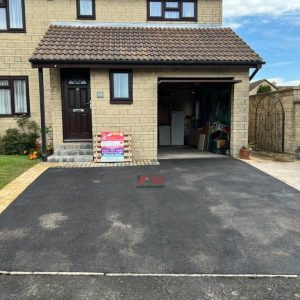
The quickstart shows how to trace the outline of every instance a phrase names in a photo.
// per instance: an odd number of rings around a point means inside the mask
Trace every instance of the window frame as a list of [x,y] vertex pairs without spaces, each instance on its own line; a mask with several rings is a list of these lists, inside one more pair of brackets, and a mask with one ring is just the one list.
[[[30,116],[30,108],[29,89],[29,83],[28,76],[0,76],[0,80],[7,80],[8,82],[8,86],[0,86],[0,90],[4,89],[8,89],[10,91],[11,109],[11,114],[1,114],[0,112],[0,118],[11,117],[23,115]],[[17,113],[15,111],[15,106],[14,87],[14,81],[16,80],[25,80],[26,90],[26,96],[27,112]]]
[[[133,102],[133,72],[132,70],[116,69],[112,69],[114,70],[110,70],[109,74],[110,88],[110,103],[113,104],[132,104]],[[114,97],[114,74],[117,73],[124,73],[128,74],[128,86],[129,96],[126,98],[118,98]]]
[[[178,2],[178,8],[168,8],[167,6],[167,2],[175,2],[177,1],[167,0],[147,0],[147,21],[168,21],[183,22],[181,21],[197,22],[198,18],[198,0],[177,0]],[[152,17],[150,14],[150,2],[157,2],[162,3],[162,16],[158,17]],[[182,16],[183,10],[183,5],[184,1],[186,3],[194,3],[194,17],[184,17]],[[179,18],[166,18],[164,17],[166,12],[179,12]]]
[[0,33],[26,33],[26,23],[25,4],[25,0],[21,0],[22,8],[23,27],[24,28],[10,28],[10,23],[9,4],[9,0],[4,0],[4,4],[2,6],[0,3],[0,8],[4,8],[6,13],[6,24],[7,28],[5,29],[0,29]]
[[91,16],[87,15],[81,15],[80,12],[80,1],[82,0],[76,0],[77,14],[77,19],[80,20],[95,20],[96,18],[95,4],[95,0],[91,0],[92,2],[92,14]]

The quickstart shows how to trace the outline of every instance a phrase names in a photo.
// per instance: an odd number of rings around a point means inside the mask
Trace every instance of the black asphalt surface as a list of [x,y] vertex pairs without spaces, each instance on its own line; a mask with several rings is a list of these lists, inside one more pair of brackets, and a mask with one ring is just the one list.
[[42,276],[0,276],[0,290],[3,290],[1,299],[26,300],[33,300],[37,299],[46,300],[58,300],[65,299],[70,300],[74,299],[79,300],[98,300],[102,299],[113,300],[117,299],[136,300],[172,299],[189,300],[242,300],[298,300],[300,297],[300,279],[265,279],[199,278],[159,278],[155,277],[149,278],[133,278],[83,277],[68,277]]
[[[0,271],[50,271],[130,273],[178,273],[191,274],[195,273],[230,274],[300,274],[300,192],[240,161],[228,158],[216,159],[162,161],[160,166],[76,169],[50,169],[37,179],[9,208],[0,215]],[[198,293],[213,289],[211,285],[224,286],[224,290],[231,291],[224,279],[145,279],[127,279],[140,281],[146,292],[151,284],[154,291],[164,292],[170,285],[177,286],[176,281],[180,280],[192,289],[199,283]],[[164,187],[148,188],[136,188],[138,176],[165,176]],[[117,279],[108,282],[107,278],[89,280],[90,285],[104,286],[104,290],[118,293],[113,288]],[[72,279],[57,279],[57,286],[74,285],[75,280],[80,288],[86,279],[76,278]],[[18,286],[32,284],[34,278],[27,277],[17,278]],[[3,277],[1,283],[11,288],[14,277]],[[284,280],[269,280],[268,285],[286,286]],[[120,294],[125,293],[130,281],[125,281],[125,286],[120,285]],[[236,279],[237,288],[241,291],[247,288]],[[37,286],[43,285],[43,278],[37,278]],[[162,287],[154,288],[157,281],[162,282]],[[293,287],[299,290],[299,280]],[[286,288],[279,288],[283,293]]]

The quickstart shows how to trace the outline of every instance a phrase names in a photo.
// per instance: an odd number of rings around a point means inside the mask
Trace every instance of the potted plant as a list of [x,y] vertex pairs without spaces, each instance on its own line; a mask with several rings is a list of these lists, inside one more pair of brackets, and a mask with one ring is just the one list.
[[243,146],[240,150],[240,157],[241,159],[250,160],[250,155],[252,151],[252,148],[244,146],[244,148]]

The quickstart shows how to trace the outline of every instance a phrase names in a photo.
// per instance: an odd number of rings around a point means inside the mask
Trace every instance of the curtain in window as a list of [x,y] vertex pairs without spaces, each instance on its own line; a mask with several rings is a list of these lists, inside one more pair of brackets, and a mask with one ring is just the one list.
[[194,3],[190,2],[183,2],[182,5],[182,16],[186,18],[191,18],[195,17],[195,7]]
[[1,79],[0,82],[0,86],[7,86],[8,88],[9,84],[9,81],[5,79]]
[[92,1],[94,0],[80,0],[80,15],[85,16],[92,16],[93,14],[93,10]]
[[5,30],[7,29],[6,16],[6,9],[4,8],[0,8],[0,30]]
[[126,73],[114,73],[114,78],[113,76],[114,84],[114,98],[129,98],[129,75]]
[[150,2],[150,16],[153,17],[162,17],[162,3],[160,2]]
[[178,19],[179,17],[179,12],[167,11],[165,13],[165,18],[170,19]]
[[15,109],[15,113],[27,113],[27,109],[26,82],[25,80],[14,80],[14,93]]
[[0,89],[0,114],[11,114],[11,105],[10,90],[8,89]]
[[9,8],[10,24],[10,28],[14,29],[18,29],[23,28],[23,19],[22,4],[22,0],[9,0]]

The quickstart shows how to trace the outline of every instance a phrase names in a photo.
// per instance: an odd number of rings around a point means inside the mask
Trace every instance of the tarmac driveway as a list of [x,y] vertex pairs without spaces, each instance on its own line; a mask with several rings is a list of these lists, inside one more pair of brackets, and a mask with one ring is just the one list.
[[[162,161],[160,166],[147,167],[72,169],[50,169],[41,176],[0,216],[0,270],[9,271],[38,271],[45,272],[56,271],[128,273],[179,273],[183,274],[204,273],[233,274],[300,274],[300,228],[299,224],[300,210],[300,192],[238,160],[228,158],[216,159]],[[136,186],[139,176],[165,176],[164,187],[140,188]],[[154,182],[160,181],[161,177],[155,177]]]

